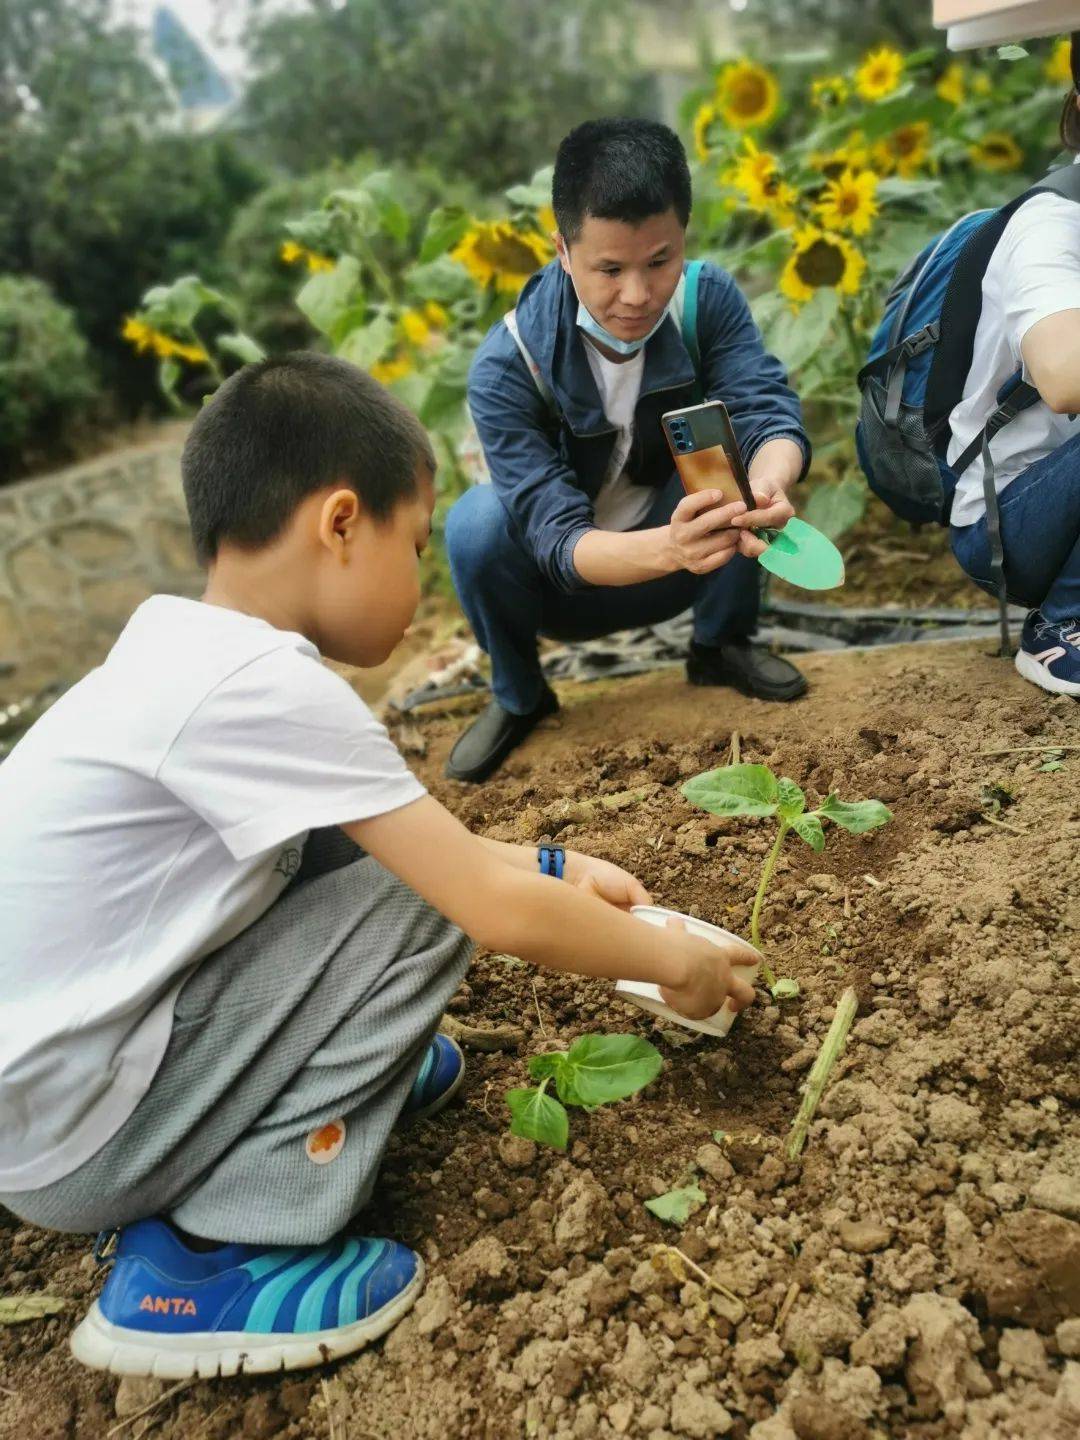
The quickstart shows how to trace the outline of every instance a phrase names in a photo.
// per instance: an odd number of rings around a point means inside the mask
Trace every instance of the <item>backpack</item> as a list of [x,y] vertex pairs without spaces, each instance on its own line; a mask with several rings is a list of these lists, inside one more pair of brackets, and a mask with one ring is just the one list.
[[[681,337],[693,363],[697,385],[697,401],[703,397],[700,352],[697,335],[698,298],[701,261],[690,261],[680,279],[669,305],[669,312],[680,330]],[[559,419],[558,406],[552,393],[540,373],[538,366],[521,337],[515,308],[504,314],[503,320],[514,340],[538,392],[554,419]],[[459,449],[459,455],[473,483],[485,483],[490,480],[479,439],[470,418],[468,431]]]
[[974,341],[981,311],[983,277],[996,246],[1013,214],[1032,196],[1053,192],[1080,204],[1080,166],[1068,165],[1055,170],[1001,209],[971,212],[929,243],[895,281],[887,297],[882,320],[872,340],[868,361],[857,377],[862,397],[856,439],[859,462],[871,490],[897,515],[913,523],[948,524],[958,477],[981,455],[992,576],[998,593],[1002,654],[1011,653],[998,504],[990,442],[997,433],[1041,397],[1019,369],[998,391],[996,406],[979,434],[950,467],[945,458],[951,434],[948,418],[961,399],[973,358]]

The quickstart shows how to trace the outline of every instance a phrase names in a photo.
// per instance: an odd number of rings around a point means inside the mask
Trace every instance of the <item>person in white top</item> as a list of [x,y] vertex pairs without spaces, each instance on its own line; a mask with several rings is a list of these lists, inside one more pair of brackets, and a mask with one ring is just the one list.
[[[997,391],[1018,371],[1039,391],[1039,401],[1017,415],[991,442],[1009,597],[1030,607],[1016,657],[1018,673],[1049,692],[1080,696],[1080,397],[1080,205],[1066,197],[1046,192],[1025,202],[1009,221],[987,267],[982,283],[982,308],[963,397],[950,416],[951,440],[946,458],[952,464],[980,432],[996,406]],[[983,488],[983,463],[978,457],[959,478],[951,514],[953,551],[965,572],[993,594],[994,590]],[[1080,160],[1080,102],[1075,82],[1063,106],[1062,141]],[[1074,35],[1072,49],[1074,82],[1080,78],[1080,35]]]
[[401,639],[419,600],[418,560],[431,532],[434,461],[423,427],[373,379],[341,359],[303,353],[249,366],[230,377],[196,418],[181,462],[195,550],[210,572],[201,602],[160,595],[140,606],[103,665],[66,693],[0,764],[0,1202],[26,1221],[73,1231],[121,1226],[108,1283],[71,1341],[80,1360],[118,1372],[179,1377],[314,1364],[365,1345],[408,1310],[423,1283],[423,1262],[402,1244],[338,1234],[371,1194],[392,1129],[402,1116],[433,1115],[462,1083],[464,1058],[436,1025],[470,961],[470,941],[574,974],[653,981],[680,1012],[697,1018],[753,999],[730,954],[681,930],[657,931],[624,912],[649,896],[632,876],[604,861],[474,837],[423,789],[368,708],[321,657],[363,667],[382,663]]

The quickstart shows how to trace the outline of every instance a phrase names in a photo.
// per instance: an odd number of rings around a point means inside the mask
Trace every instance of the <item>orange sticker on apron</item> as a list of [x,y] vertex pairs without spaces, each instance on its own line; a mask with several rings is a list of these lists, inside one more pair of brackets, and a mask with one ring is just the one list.
[[344,1145],[346,1130],[344,1118],[339,1118],[311,1132],[306,1139],[305,1146],[307,1157],[315,1164],[322,1165],[331,1163],[340,1153]]

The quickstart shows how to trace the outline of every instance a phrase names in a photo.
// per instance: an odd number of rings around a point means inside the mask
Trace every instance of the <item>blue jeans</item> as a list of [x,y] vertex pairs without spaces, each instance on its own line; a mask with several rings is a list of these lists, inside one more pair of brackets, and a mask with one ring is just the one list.
[[[666,620],[694,606],[694,640],[711,645],[750,637],[757,623],[761,573],[755,562],[739,555],[719,570],[702,577],[683,571],[651,581],[625,586],[596,586],[568,594],[554,588],[525,548],[491,484],[475,485],[456,502],[447,517],[445,534],[453,585],[479,644],[492,660],[492,692],[500,705],[510,713],[525,714],[536,708],[545,688],[537,651],[539,635],[564,640],[589,639]],[[684,492],[676,475],[661,491],[639,530],[666,524]]]
[[[1009,484],[998,498],[1008,598],[1030,609],[1039,608],[1046,619],[1053,621],[1080,620],[1080,434],[1032,465]],[[963,569],[982,589],[995,594],[990,571],[990,557],[985,516],[972,525],[951,528],[952,551]]]

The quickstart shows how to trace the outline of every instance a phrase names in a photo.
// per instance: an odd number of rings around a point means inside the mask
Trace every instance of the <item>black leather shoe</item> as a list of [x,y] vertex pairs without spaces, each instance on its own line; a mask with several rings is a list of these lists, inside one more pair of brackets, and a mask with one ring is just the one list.
[[800,671],[787,660],[773,654],[767,647],[744,640],[713,646],[704,646],[692,641],[687,660],[687,677],[690,684],[702,686],[729,686],[753,697],[773,701],[791,701],[807,691],[807,681]]
[[540,702],[534,710],[524,715],[511,714],[493,700],[484,711],[462,734],[455,743],[445,766],[445,775],[449,778],[462,781],[479,782],[489,777],[499,766],[511,751],[527,737],[541,720],[559,709],[558,700],[553,691],[546,687]]

